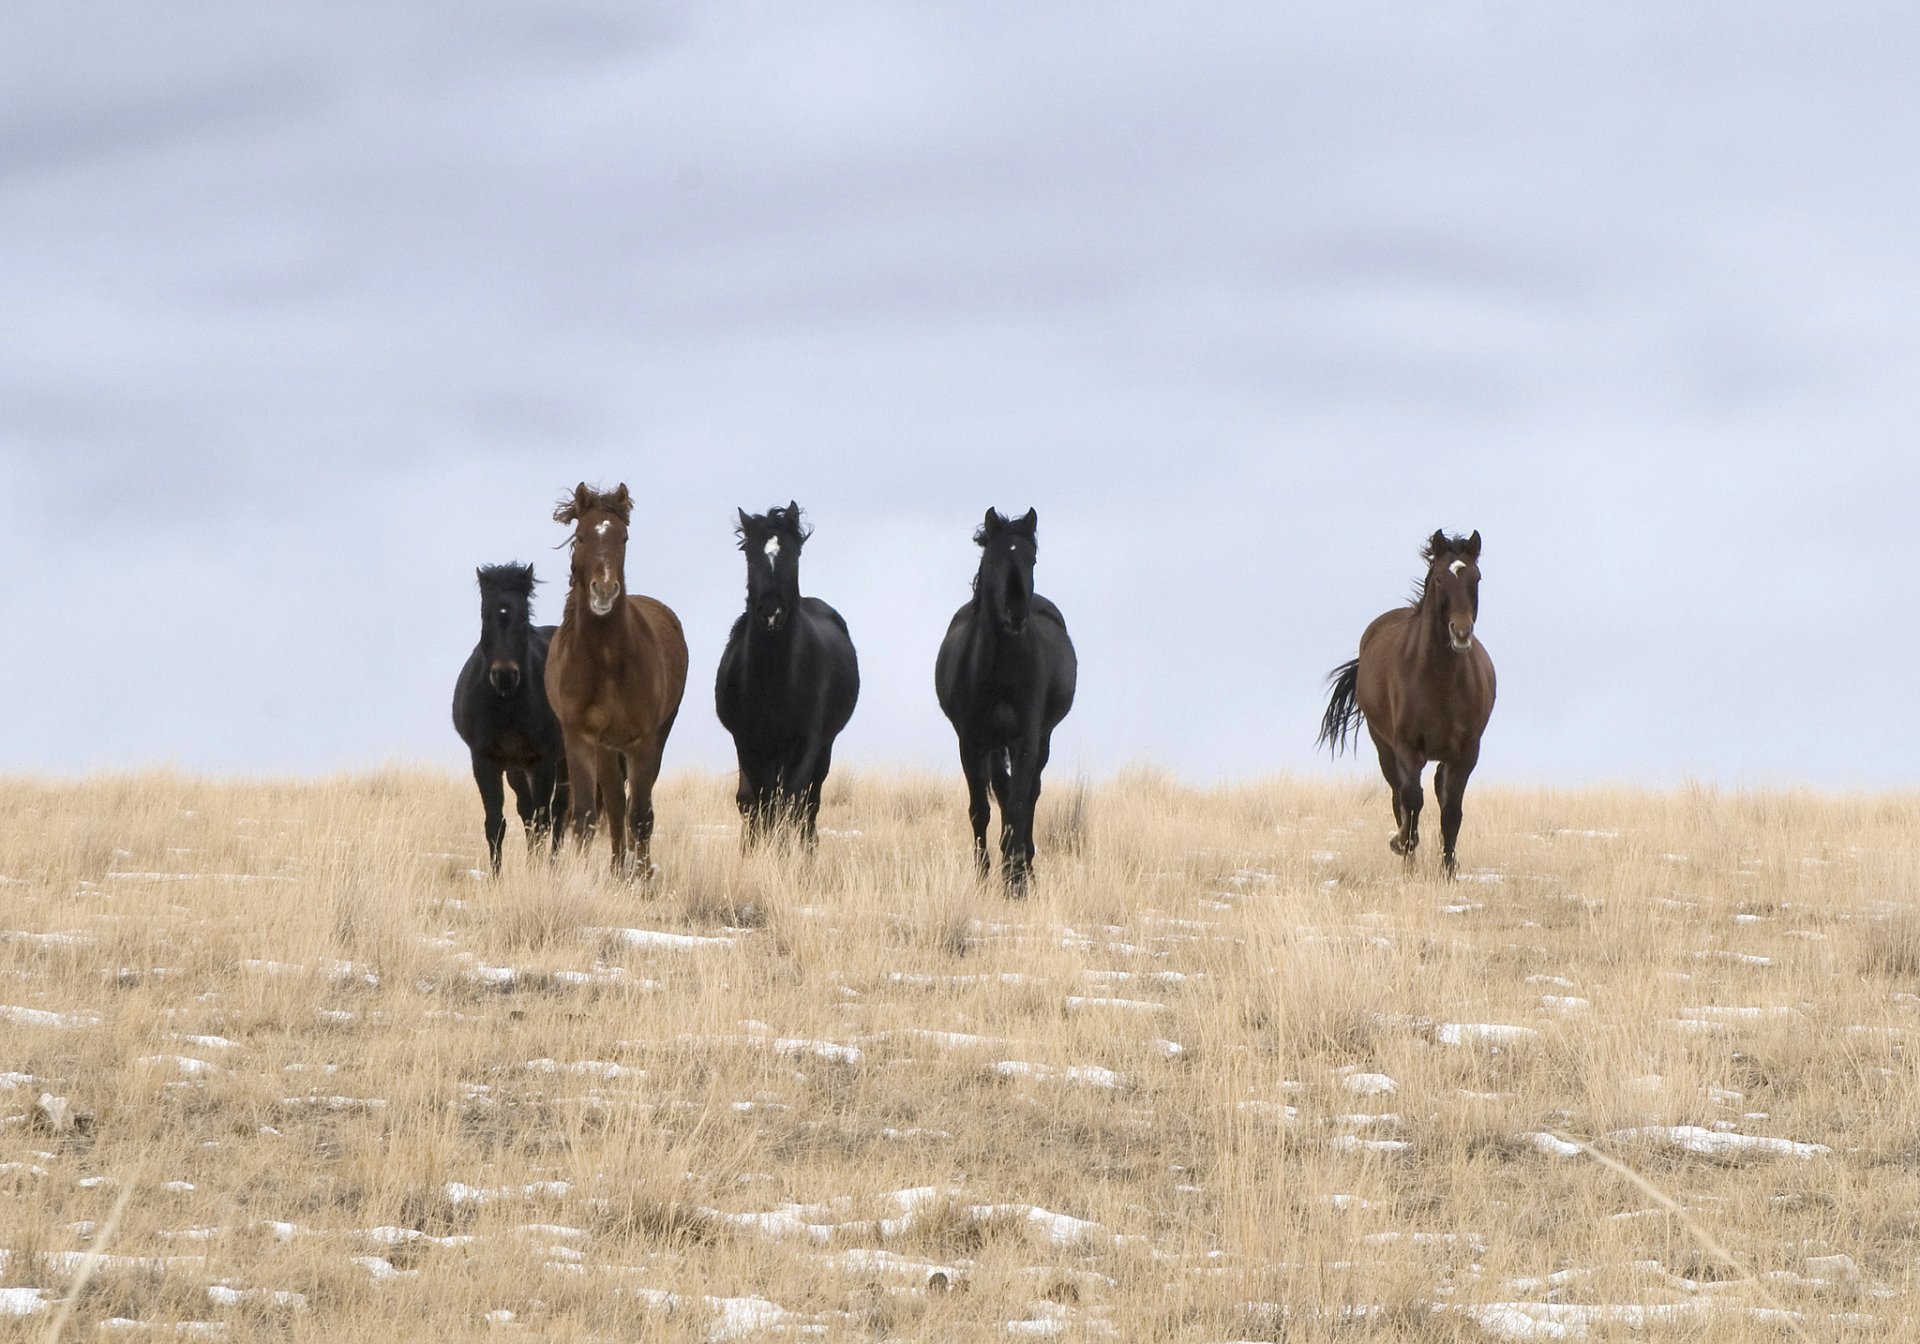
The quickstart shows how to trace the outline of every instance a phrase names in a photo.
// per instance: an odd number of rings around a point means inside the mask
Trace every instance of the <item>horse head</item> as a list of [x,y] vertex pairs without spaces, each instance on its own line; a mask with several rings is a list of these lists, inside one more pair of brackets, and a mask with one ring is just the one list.
[[506,564],[481,567],[475,571],[481,594],[482,631],[479,643],[488,681],[495,693],[505,697],[517,691],[525,677],[531,639],[530,602],[535,579],[531,565]]
[[985,603],[989,614],[1005,634],[1017,636],[1025,631],[1034,592],[1033,570],[1037,559],[1037,511],[1033,509],[1014,521],[990,507],[973,539],[983,550],[974,585],[977,599]]
[[581,482],[572,495],[562,499],[552,514],[556,522],[575,524],[570,575],[570,590],[584,595],[589,612],[602,618],[612,613],[624,590],[624,562],[633,501],[624,482],[611,492],[601,492]]
[[1435,602],[1451,648],[1457,652],[1466,652],[1474,646],[1474,629],[1477,618],[1481,537],[1477,530],[1467,537],[1451,536],[1437,529],[1421,552],[1429,567],[1422,591],[1422,600]]
[[758,516],[737,509],[739,545],[747,560],[748,576],[747,606],[751,625],[769,632],[780,631],[799,604],[798,557],[811,530],[802,525],[800,507],[793,501],[783,508],[777,506]]

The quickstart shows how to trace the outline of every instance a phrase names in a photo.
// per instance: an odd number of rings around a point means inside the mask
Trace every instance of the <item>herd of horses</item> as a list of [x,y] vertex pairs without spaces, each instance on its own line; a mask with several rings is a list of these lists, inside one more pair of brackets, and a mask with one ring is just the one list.
[[[582,483],[553,509],[553,521],[572,526],[568,598],[558,627],[532,624],[533,568],[519,563],[480,567],[481,635],[456,682],[452,720],[471,753],[492,869],[498,873],[506,834],[505,791],[510,787],[530,846],[557,849],[569,829],[584,845],[603,826],[610,836],[615,871],[651,875],[652,792],[685,689],[690,658],[680,621],[664,603],[630,591],[625,569],[633,502],[625,483],[605,492]],[[1033,823],[1053,731],[1073,706],[1077,675],[1076,653],[1059,607],[1035,591],[1037,512],[1012,519],[990,508],[973,536],[981,552],[970,600],[955,613],[934,662],[936,696],[958,739],[979,876],[991,874],[988,838],[993,803],[1000,810],[1000,870],[1010,895],[1027,891],[1035,858]],[[810,533],[796,502],[757,515],[739,511],[736,535],[747,566],[746,607],[732,627],[715,676],[715,711],[735,742],[744,844],[788,834],[811,849],[835,739],[851,719],[861,689],[857,655],[846,621],[828,602],[800,593],[799,560]],[[1389,844],[1411,864],[1418,844],[1422,770],[1432,760],[1441,812],[1444,872],[1453,876],[1462,800],[1494,699],[1493,664],[1476,636],[1480,539],[1441,532],[1421,552],[1428,567],[1411,603],[1377,617],[1362,636],[1358,657],[1336,669],[1319,739],[1337,753],[1365,727],[1377,749],[1399,827]]]

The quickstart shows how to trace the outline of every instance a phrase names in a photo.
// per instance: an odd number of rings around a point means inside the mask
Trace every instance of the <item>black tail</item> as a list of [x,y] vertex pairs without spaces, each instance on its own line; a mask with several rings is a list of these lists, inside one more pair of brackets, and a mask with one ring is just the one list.
[[1328,706],[1322,718],[1321,728],[1316,745],[1328,746],[1336,757],[1357,736],[1364,719],[1356,699],[1359,662],[1357,658],[1338,666],[1328,677],[1332,689]]

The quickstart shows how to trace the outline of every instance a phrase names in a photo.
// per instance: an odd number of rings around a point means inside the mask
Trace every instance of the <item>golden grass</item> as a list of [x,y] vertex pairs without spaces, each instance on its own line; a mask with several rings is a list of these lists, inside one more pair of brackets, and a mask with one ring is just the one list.
[[[41,1339],[68,1294],[64,1339],[147,1337],[200,1321],[231,1339],[905,1339],[1340,1340],[1909,1338],[1920,1214],[1920,1108],[1905,1039],[1920,1005],[1917,798],[1475,789],[1454,885],[1388,855],[1386,798],[1376,784],[1286,782],[1196,791],[1140,770],[1101,785],[1062,779],[1042,806],[1040,881],[1023,903],[973,882],[958,780],[846,772],[830,787],[818,855],[739,851],[729,780],[679,775],[662,786],[653,891],[611,879],[602,849],[550,866],[513,848],[501,879],[483,880],[478,804],[464,781],[400,772],[311,783],[206,781],[161,774],[0,787],[0,1339]],[[1675,1126],[1821,1145],[1827,1152],[1691,1151],[1648,1129]],[[1594,1145],[1673,1200],[1679,1214],[1600,1161],[1554,1153],[1551,1134]],[[127,1180],[139,1183],[89,1281],[70,1291]]]

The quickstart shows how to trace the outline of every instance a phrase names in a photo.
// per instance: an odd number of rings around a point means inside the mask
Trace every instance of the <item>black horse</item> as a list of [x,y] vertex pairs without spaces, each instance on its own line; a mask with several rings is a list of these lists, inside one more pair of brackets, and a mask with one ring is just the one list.
[[1052,731],[1071,709],[1077,676],[1077,657],[1058,607],[1033,591],[1037,514],[1033,509],[1013,522],[991,508],[973,539],[983,549],[972,601],[955,614],[938,654],[935,672],[937,698],[957,733],[967,784],[977,863],[983,878],[988,872],[989,786],[1001,809],[1002,877],[1011,894],[1024,894],[1034,856],[1033,822]]
[[530,624],[530,603],[535,580],[532,566],[505,563],[476,570],[482,598],[482,629],[480,641],[462,669],[455,688],[452,710],[454,726],[471,751],[473,774],[482,798],[491,867],[498,874],[505,832],[502,775],[511,783],[518,811],[532,846],[551,829],[556,849],[560,835],[553,818],[565,816],[567,800],[566,764],[561,728],[548,702],[544,681],[548,649],[555,627]]
[[747,609],[733,626],[718,668],[715,692],[718,718],[735,739],[739,766],[737,798],[748,844],[785,822],[797,823],[807,846],[816,843],[816,821],[835,738],[851,718],[860,691],[857,657],[844,619],[826,602],[799,594],[799,556],[810,531],[802,526],[799,505],[792,503],[757,516],[738,511],[738,542],[747,559]]

